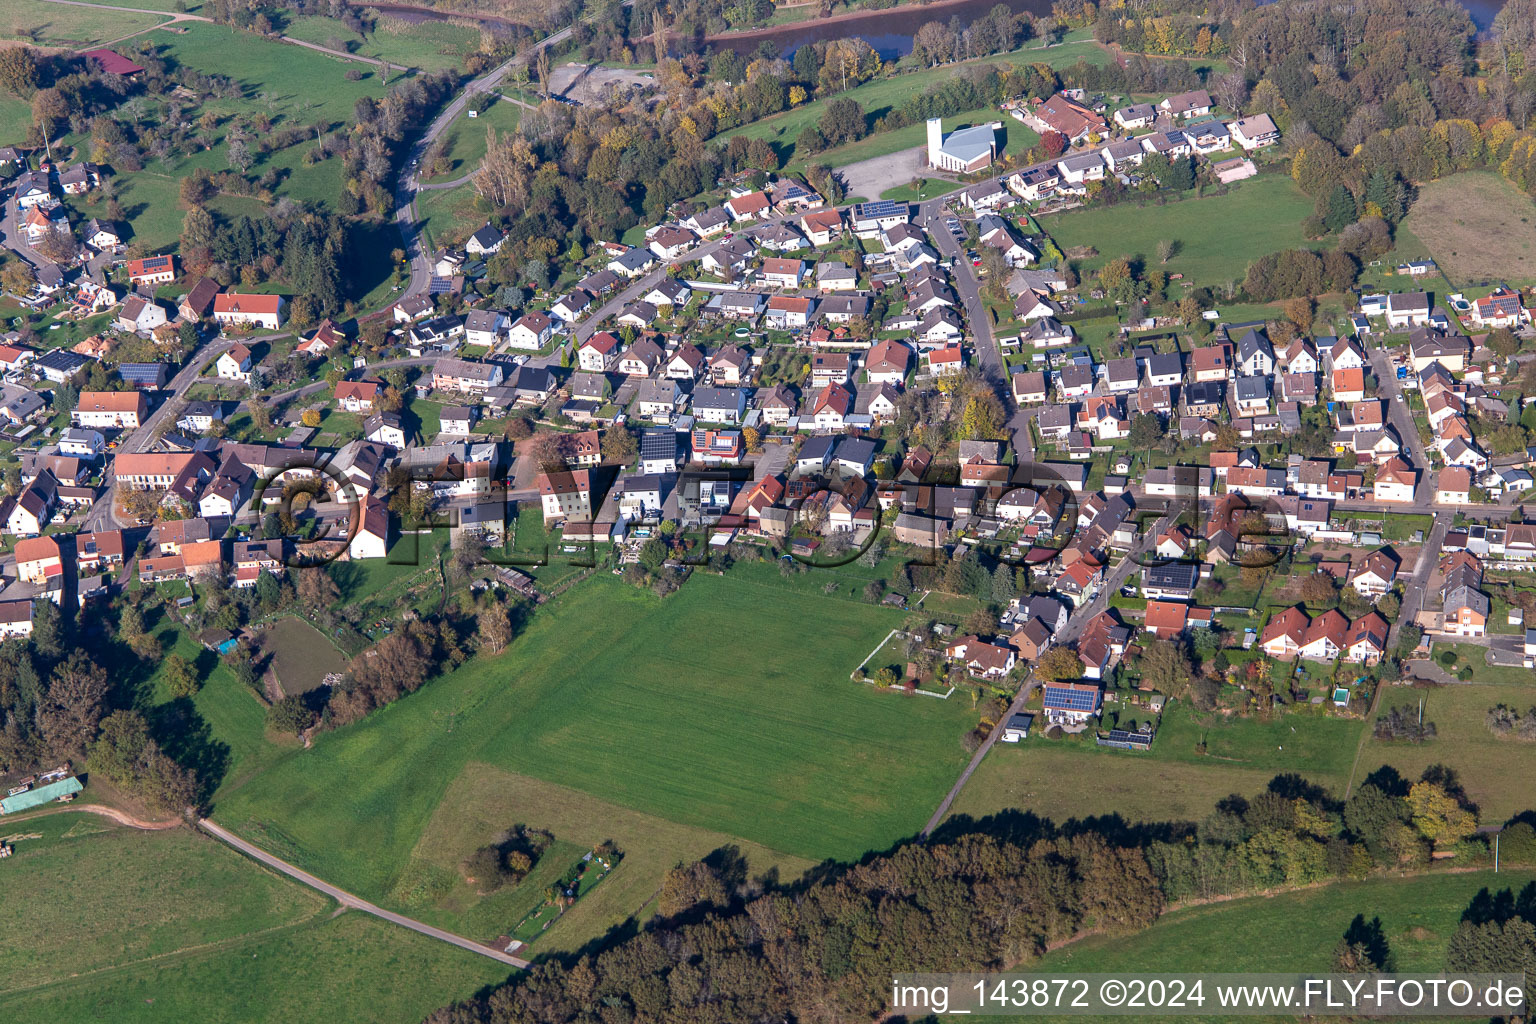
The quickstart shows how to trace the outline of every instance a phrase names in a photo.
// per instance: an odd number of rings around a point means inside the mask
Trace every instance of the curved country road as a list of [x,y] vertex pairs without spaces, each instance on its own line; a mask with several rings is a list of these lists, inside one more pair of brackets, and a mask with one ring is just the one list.
[[343,906],[353,908],[438,940],[449,943],[516,968],[525,969],[530,966],[530,962],[443,930],[383,909],[360,898],[321,880],[242,839],[208,819],[200,819],[198,825],[211,835],[258,861],[334,899]]
[[[429,188],[419,180],[419,161],[440,135],[450,127],[476,95],[494,90],[513,66],[531,61],[541,50],[562,42],[572,35],[572,26],[553,33],[467,84],[463,91],[444,108],[410,148],[396,186],[396,220],[411,269],[410,281],[391,305],[426,292],[431,278],[430,256],[421,247],[421,222],[417,219],[415,200],[417,192]],[[622,0],[622,6],[632,7],[635,0]]]

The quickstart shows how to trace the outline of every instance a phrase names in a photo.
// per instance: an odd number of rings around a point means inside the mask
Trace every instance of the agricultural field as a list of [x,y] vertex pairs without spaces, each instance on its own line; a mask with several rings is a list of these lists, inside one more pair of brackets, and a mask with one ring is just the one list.
[[[1050,739],[1034,734],[1017,744],[996,744],[958,797],[951,813],[979,819],[1013,808],[1058,821],[1113,813],[1135,821],[1199,820],[1222,798],[1233,793],[1250,796],[1263,790],[1276,774],[1297,773],[1339,795],[1346,784],[1362,723],[1347,719],[1281,715],[1269,720],[1233,719],[1193,712],[1185,702],[1173,702],[1166,708],[1152,751],[1139,753],[1096,747],[1091,737]],[[1124,707],[1121,718],[1141,720],[1141,709]],[[1198,754],[1195,744],[1204,741],[1208,753]],[[1059,785],[1063,777],[1075,780],[1069,789]]]
[[[1077,262],[1080,277],[1092,272],[1116,256],[1137,256],[1169,274],[1183,273],[1183,283],[1195,287],[1242,283],[1249,262],[1268,253],[1288,248],[1313,246],[1302,236],[1301,223],[1312,211],[1313,204],[1286,175],[1263,175],[1235,185],[1228,194],[1140,207],[1130,204],[1076,210],[1039,219],[1041,225],[1063,251],[1091,246],[1098,254]],[[1166,265],[1157,264],[1157,244],[1167,239],[1179,247]],[[1176,296],[1178,282],[1169,291]]]
[[1428,765],[1443,764],[1455,769],[1470,799],[1479,806],[1481,820],[1486,824],[1499,824],[1530,806],[1529,780],[1536,776],[1536,744],[1497,736],[1485,727],[1486,710],[1503,702],[1524,712],[1536,703],[1536,689],[1529,684],[1530,672],[1516,668],[1510,672],[1523,673],[1526,683],[1485,683],[1475,674],[1476,683],[1423,689],[1394,688],[1381,695],[1380,711],[1396,706],[1414,705],[1424,699],[1424,720],[1435,723],[1436,739],[1417,745],[1368,739],[1361,756],[1359,775],[1361,779],[1381,765],[1392,765],[1403,777],[1416,780]]
[[[880,693],[848,681],[848,672],[901,617],[898,613],[701,574],[663,601],[600,574],[549,604],[499,659],[478,659],[355,726],[321,737],[312,749],[289,755],[280,765],[221,796],[213,815],[227,826],[328,879],[377,899],[393,900],[402,867],[471,762],[561,785],[654,819],[722,834],[802,859],[851,858],[917,831],[967,758],[960,737],[975,721],[968,700],[935,701]],[[715,623],[730,623],[730,643],[708,642]],[[604,830],[601,819],[586,822],[584,837]],[[815,645],[807,645],[807,622],[816,623]],[[617,636],[611,623],[629,624]]]
[[304,1019],[323,1001],[329,1018],[352,1024],[420,1018],[432,1009],[506,977],[503,965],[355,912],[334,916],[334,902],[266,870],[212,839],[183,828],[162,832],[138,832],[90,814],[65,812],[8,822],[0,834],[12,838],[18,852],[5,862],[7,908],[28,925],[27,941],[0,946],[0,1017],[10,1022],[143,1021],[192,1020],[248,1024]]
[[150,29],[169,20],[165,15],[50,3],[39,0],[7,0],[3,21],[0,25],[0,39],[25,41],[37,46],[85,49],[102,46],[112,41]]
[[1506,282],[1513,286],[1524,286],[1536,281],[1536,243],[1531,225],[1536,224],[1536,202],[1492,171],[1462,173],[1423,184],[1403,226],[1422,243],[1443,274],[1458,288],[1473,288]]

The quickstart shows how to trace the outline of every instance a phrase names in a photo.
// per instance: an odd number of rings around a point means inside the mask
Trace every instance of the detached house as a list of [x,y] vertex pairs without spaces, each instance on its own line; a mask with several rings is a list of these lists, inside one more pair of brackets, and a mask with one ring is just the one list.
[[220,325],[240,327],[258,327],[268,330],[276,330],[280,325],[284,300],[280,295],[249,294],[229,292],[219,294],[214,298],[213,317]]
[[627,376],[649,377],[661,364],[665,355],[660,346],[648,338],[642,338],[625,350],[618,360],[617,367],[618,372]]
[[1414,492],[1417,481],[1417,473],[1399,458],[1392,457],[1377,472],[1374,484],[1374,500],[1379,501],[1412,503],[1414,496]]
[[1212,102],[1209,94],[1204,88],[1174,95],[1162,101],[1158,106],[1164,111],[1176,118],[1185,119],[1208,115],[1212,108]]
[[241,343],[236,343],[216,359],[215,366],[217,376],[223,379],[249,382],[252,365],[252,352]]
[[1389,326],[1395,330],[1426,325],[1429,321],[1431,308],[1429,296],[1423,292],[1390,294],[1387,298],[1385,314]]
[[579,470],[539,474],[536,479],[536,486],[540,494],[543,515],[546,522],[559,521],[570,519],[581,521],[590,519],[592,512],[589,472],[583,468]]
[[1478,326],[1494,328],[1499,327],[1514,327],[1526,322],[1529,318],[1521,304],[1519,294],[1501,283],[1490,295],[1473,301],[1472,319]]
[[528,350],[536,350],[548,343],[553,333],[553,321],[547,314],[535,311],[524,314],[508,329],[508,343],[510,347]]
[[761,275],[763,282],[769,286],[784,289],[800,288],[806,274],[806,266],[803,260],[778,257],[771,257],[764,260]]
[[335,391],[336,402],[345,410],[354,413],[372,413],[375,400],[382,388],[378,381],[367,380],[351,381],[344,380],[337,383]]
[[617,337],[608,332],[598,332],[587,339],[577,350],[578,365],[582,371],[597,373],[607,373],[616,369],[620,358],[621,343]]

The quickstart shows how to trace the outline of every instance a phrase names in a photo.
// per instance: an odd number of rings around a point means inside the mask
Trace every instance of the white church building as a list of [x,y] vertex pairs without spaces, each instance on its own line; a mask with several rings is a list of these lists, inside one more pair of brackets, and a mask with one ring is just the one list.
[[928,161],[931,168],[963,173],[974,172],[988,167],[997,156],[997,133],[1003,127],[999,121],[963,128],[944,135],[941,118],[930,118],[927,122],[927,143]]

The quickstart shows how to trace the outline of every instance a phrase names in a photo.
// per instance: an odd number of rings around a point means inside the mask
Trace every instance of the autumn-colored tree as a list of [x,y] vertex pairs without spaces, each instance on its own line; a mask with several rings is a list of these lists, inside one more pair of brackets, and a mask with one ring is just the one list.
[[166,658],[163,668],[163,675],[168,692],[175,698],[188,698],[195,695],[200,687],[200,681],[191,664],[181,654],[173,653]]
[[1067,647],[1056,647],[1049,650],[1037,660],[1035,667],[1036,674],[1047,681],[1059,681],[1074,680],[1081,677],[1083,669],[1082,663],[1076,652]]
[[495,605],[485,609],[478,615],[478,625],[480,644],[493,655],[501,653],[511,642],[513,635],[510,619],[505,608]]
[[525,449],[542,471],[551,472],[569,469],[575,446],[571,435],[554,431],[543,431],[533,436],[525,445]]
[[1308,605],[1317,606],[1329,605],[1335,602],[1338,596],[1338,587],[1332,576],[1324,572],[1314,572],[1303,581],[1301,588],[1301,597]]
[[317,428],[321,425],[322,419],[320,410],[316,409],[307,409],[301,415],[301,421],[302,425],[308,428]]
[[1304,332],[1310,331],[1314,320],[1315,303],[1310,296],[1297,296],[1287,300],[1283,306],[1286,318]]
[[1413,824],[1430,843],[1437,847],[1447,848],[1477,832],[1477,814],[1463,807],[1441,784],[1422,780],[1409,788],[1408,802]]
[[38,81],[38,67],[34,50],[23,45],[0,49],[0,88],[18,97],[24,98],[36,88]]

